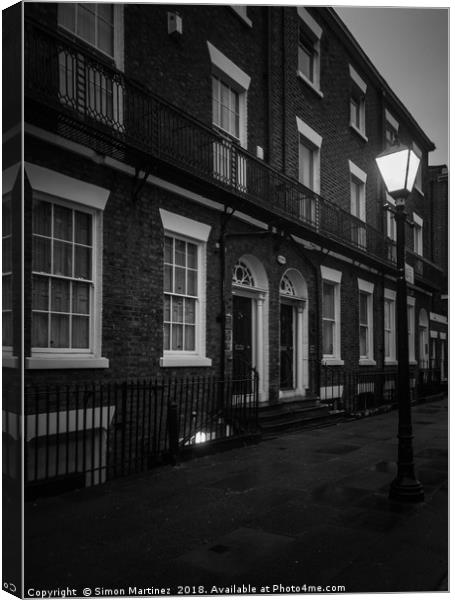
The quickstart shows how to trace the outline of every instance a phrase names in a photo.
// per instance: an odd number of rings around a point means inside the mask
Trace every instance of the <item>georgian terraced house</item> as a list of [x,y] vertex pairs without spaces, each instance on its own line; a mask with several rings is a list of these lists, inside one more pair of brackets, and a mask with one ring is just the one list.
[[[12,384],[23,366],[26,387],[161,377],[241,377],[253,366],[257,375],[259,409],[304,401],[315,407],[340,402],[347,391],[328,382],[347,373],[387,375],[396,370],[396,289],[396,238],[392,199],[385,191],[373,159],[397,139],[412,146],[422,160],[415,187],[408,201],[407,253],[409,350],[413,390],[431,373],[447,379],[447,239],[440,235],[448,200],[433,201],[439,192],[427,164],[434,145],[382,77],[332,8],[278,6],[37,3],[22,4],[24,23],[24,171],[18,161],[21,141],[16,104],[5,106],[3,201],[3,360],[5,385]],[[38,409],[25,405],[28,422],[35,428],[26,441],[40,437],[48,412],[67,434],[72,412],[53,398]],[[14,276],[14,259],[23,221],[25,255],[23,276]],[[102,423],[102,408],[92,409],[91,420]],[[23,289],[23,324],[19,314]]]

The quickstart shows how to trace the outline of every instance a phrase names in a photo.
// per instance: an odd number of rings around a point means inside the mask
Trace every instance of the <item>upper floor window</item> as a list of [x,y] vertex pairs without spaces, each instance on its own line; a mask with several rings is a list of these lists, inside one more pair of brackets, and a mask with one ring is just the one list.
[[351,80],[350,111],[350,125],[355,131],[365,137],[365,123],[366,101],[366,93],[367,87],[365,82],[361,78],[352,66],[349,66],[349,69]]
[[414,143],[413,142],[412,147],[412,148],[420,160],[419,165],[416,176],[414,186],[420,193],[423,193],[422,180],[422,152],[420,148]]
[[58,5],[59,24],[101,51],[113,57],[114,55],[114,5],[105,3],[79,3],[63,2]]
[[[322,137],[315,131],[300,119],[296,117],[298,133],[299,133],[299,181],[308,188],[319,194],[320,188],[320,150],[322,143]],[[302,198],[300,202],[299,211],[299,216],[307,221],[314,222],[316,218],[315,209],[316,199],[310,195]]]
[[320,94],[320,41],[322,34],[322,29],[306,9],[298,6],[297,10],[300,18],[298,36],[298,75],[307,83]]
[[213,123],[218,127],[239,141],[240,135],[240,103],[238,91],[215,75],[212,75],[212,83]]
[[414,248],[414,252],[419,255],[423,256],[423,219],[417,214],[413,212],[413,228]]
[[387,109],[385,111],[385,131],[386,145],[387,147],[395,145],[397,143],[399,128],[399,123]]
[[366,182],[367,176],[365,172],[359,168],[349,160],[350,178],[351,213],[356,218],[352,224],[352,233],[351,238],[353,242],[362,247],[366,247],[366,228],[364,224],[366,220]]

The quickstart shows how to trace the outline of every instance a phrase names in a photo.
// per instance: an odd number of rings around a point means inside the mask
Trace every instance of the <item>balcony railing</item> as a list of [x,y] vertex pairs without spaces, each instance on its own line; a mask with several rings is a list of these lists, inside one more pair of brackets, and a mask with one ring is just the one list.
[[26,23],[25,68],[26,122],[49,129],[60,135],[87,145],[114,158],[140,157],[141,168],[145,165],[158,165],[223,190],[243,206],[254,205],[264,215],[272,215],[312,234],[312,240],[320,241],[329,238],[363,256],[393,266],[395,262],[394,254],[390,252],[390,243],[384,234],[350,214],[339,206],[324,199],[298,182],[273,169],[237,144],[163,100],[113,67],[109,62],[68,38],[31,23]]

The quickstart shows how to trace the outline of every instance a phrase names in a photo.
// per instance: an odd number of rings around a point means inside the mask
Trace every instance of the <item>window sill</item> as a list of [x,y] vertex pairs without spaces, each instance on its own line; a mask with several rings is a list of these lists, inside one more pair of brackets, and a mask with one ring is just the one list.
[[33,357],[25,359],[25,369],[84,369],[107,368],[109,367],[109,360],[105,358],[86,357],[82,358],[74,357]]
[[325,366],[343,366],[344,364],[344,360],[337,358],[323,358],[321,363]]
[[413,360],[409,360],[409,363],[407,364],[414,366],[416,366],[418,364],[416,360],[414,358]]
[[365,134],[365,133],[358,129],[354,124],[350,123],[350,128],[365,141],[368,142],[368,138]]
[[164,356],[160,358],[160,367],[208,367],[212,366],[212,360],[208,358],[204,357],[196,356]]
[[297,72],[297,76],[308,86],[320,97],[323,98],[324,96],[321,90],[316,87],[313,82],[306,77],[302,72],[298,70]]
[[398,361],[394,359],[385,359],[384,361],[384,365],[387,366],[398,366]]
[[17,357],[10,355],[3,355],[2,358],[2,367],[7,368],[17,368],[18,366],[18,357]]
[[359,366],[376,366],[377,363],[376,362],[374,359],[370,359],[364,358],[359,360]]

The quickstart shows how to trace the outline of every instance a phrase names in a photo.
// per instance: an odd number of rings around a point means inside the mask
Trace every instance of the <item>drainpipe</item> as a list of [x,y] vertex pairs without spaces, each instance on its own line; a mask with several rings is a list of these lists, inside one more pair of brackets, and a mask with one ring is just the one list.
[[282,145],[282,172],[286,174],[286,158],[287,160],[286,151],[286,117],[287,113],[286,106],[286,92],[287,88],[286,83],[286,67],[287,63],[286,58],[286,34],[285,30],[286,12],[285,6],[282,10],[282,53],[283,51],[282,60],[282,70],[283,84],[282,88],[283,92],[282,99],[282,132],[283,130],[281,143]]

